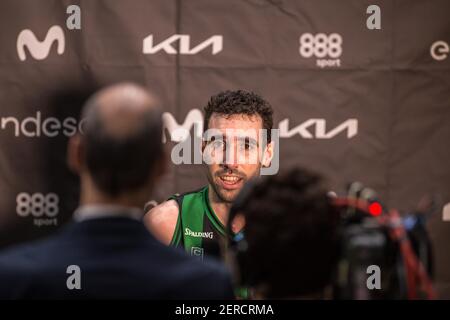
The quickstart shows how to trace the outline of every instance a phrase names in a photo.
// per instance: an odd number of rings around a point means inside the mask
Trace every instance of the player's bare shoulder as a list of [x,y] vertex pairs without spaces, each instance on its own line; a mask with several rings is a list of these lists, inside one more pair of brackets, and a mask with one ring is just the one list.
[[169,245],[172,239],[175,229],[178,217],[179,211],[178,203],[174,200],[168,200],[154,207],[144,215],[144,223],[153,235],[164,244]]

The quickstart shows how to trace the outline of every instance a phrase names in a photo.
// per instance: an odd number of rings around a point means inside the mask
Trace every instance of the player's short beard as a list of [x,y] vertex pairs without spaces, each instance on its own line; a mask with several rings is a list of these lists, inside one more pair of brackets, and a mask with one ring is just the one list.
[[[240,191],[241,190],[237,190],[233,198],[229,198],[225,196],[220,192],[221,190],[216,186],[214,178],[209,169],[207,171],[207,178],[210,185],[211,185],[216,198],[219,202],[231,204],[235,199],[239,193]],[[232,172],[239,176],[243,181],[243,186],[250,179],[252,178],[260,175],[260,168],[258,168],[258,169],[254,174],[253,176],[249,177],[242,173],[236,170],[232,170]],[[222,172],[222,170],[218,171],[213,175],[216,175]]]

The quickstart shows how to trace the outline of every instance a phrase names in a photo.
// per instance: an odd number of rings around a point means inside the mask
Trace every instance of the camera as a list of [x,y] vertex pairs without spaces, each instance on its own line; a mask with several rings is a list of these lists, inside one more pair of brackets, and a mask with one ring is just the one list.
[[432,201],[423,201],[419,209],[413,212],[401,215],[397,210],[386,208],[378,199],[375,192],[360,183],[356,182],[349,185],[346,197],[332,199],[340,214],[338,256],[335,273],[333,277],[333,294],[336,299],[361,299],[365,300],[382,299],[427,299],[435,296],[431,283],[433,260],[430,240],[425,226],[426,218],[433,209]]

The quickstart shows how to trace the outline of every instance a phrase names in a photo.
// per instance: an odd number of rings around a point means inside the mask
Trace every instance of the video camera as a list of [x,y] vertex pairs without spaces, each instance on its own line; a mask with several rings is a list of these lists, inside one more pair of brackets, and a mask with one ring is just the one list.
[[430,278],[432,277],[433,259],[430,240],[425,225],[427,216],[434,211],[433,202],[428,198],[424,198],[416,211],[402,215],[396,210],[389,210],[379,201],[375,192],[357,181],[349,185],[347,197],[337,197],[333,199],[340,215],[340,224],[339,228],[340,244],[336,269],[334,276],[334,295],[336,299],[431,299],[435,297]]

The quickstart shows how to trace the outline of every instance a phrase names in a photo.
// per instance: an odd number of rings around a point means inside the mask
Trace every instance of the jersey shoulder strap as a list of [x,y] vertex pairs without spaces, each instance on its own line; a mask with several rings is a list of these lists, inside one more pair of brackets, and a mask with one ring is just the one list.
[[204,213],[202,201],[202,192],[205,187],[203,187],[197,190],[188,192],[181,194],[175,194],[171,196],[168,200],[175,200],[179,208],[177,221],[173,236],[170,245],[175,246],[186,247],[191,247],[184,243],[183,231],[187,228],[192,231],[192,229],[198,229],[194,231],[203,231],[199,229],[201,229],[203,225],[203,215]]

